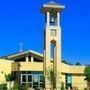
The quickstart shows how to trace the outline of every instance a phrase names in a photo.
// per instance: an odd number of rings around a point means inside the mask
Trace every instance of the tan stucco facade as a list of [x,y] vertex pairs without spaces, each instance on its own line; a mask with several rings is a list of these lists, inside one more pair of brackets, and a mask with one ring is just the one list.
[[[84,70],[85,66],[78,66],[68,65],[63,63],[59,63],[58,66],[58,70],[57,68],[58,73],[61,73],[58,79],[59,89],[61,85],[60,84],[61,82],[65,83],[63,84],[66,85],[66,74],[72,74],[72,87],[76,87],[77,88],[80,90],[84,90],[85,87],[87,87],[87,82],[83,79],[85,79],[84,72]],[[14,72],[17,71],[36,71],[34,72],[38,71],[36,72],[40,71],[43,72],[43,62],[37,62],[39,61],[35,62],[34,61],[32,62],[27,61],[29,62],[25,61],[25,62],[20,61],[22,62],[15,62],[12,60],[0,59],[0,83],[4,83],[5,82],[5,78],[3,73],[9,74],[10,73],[14,71]],[[47,90],[49,90],[48,88]],[[42,59],[43,61],[43,58]],[[52,66],[52,63],[51,64]]]
[[[42,71],[43,73],[43,62],[14,62],[10,60],[0,59],[0,83],[4,83],[5,82],[5,78],[3,73],[8,74],[12,72],[13,71],[18,71],[18,64],[20,64],[19,72],[20,71]],[[66,80],[66,75],[64,74],[69,73],[73,74],[72,75],[72,87],[76,87],[80,89],[80,90],[84,90],[85,87],[87,87],[87,82],[83,79],[85,79],[84,72],[84,70],[85,66],[73,66],[62,63],[60,64],[58,64],[58,72],[61,72],[60,78],[61,82],[63,82],[65,86]]]
[[11,66],[13,61],[10,60],[0,59],[0,83],[5,82],[5,74],[7,74],[11,73],[12,69],[11,71],[12,67],[13,66]]

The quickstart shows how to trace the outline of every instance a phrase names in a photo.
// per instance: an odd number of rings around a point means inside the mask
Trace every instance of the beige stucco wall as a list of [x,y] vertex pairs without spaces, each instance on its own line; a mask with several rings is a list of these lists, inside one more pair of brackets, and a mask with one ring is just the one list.
[[[11,64],[13,61],[2,59],[0,59],[0,83],[5,82],[5,80],[4,75],[5,77],[4,73],[7,74],[11,73]],[[3,72],[3,73],[2,74],[2,72]]]
[[84,72],[85,66],[70,66],[70,71],[73,75],[72,80],[72,86],[74,87],[78,87],[80,89],[85,89],[83,88],[87,87],[87,82],[83,79],[85,79]]
[[[19,62],[15,62],[13,63],[12,64],[12,71],[19,71],[17,70],[22,71],[43,71],[43,62],[23,62],[17,63]],[[19,66],[21,67],[18,67]]]
[[70,73],[70,65],[69,65],[62,63],[58,65],[58,72],[60,69],[61,73]]
[[87,86],[87,82],[83,79],[85,79],[84,72],[85,66],[79,66],[69,65],[62,63],[58,65],[58,72],[62,71],[61,72],[61,80],[65,85],[65,74],[67,73],[71,73],[72,75],[72,87],[76,87],[81,90],[85,90],[83,89]]
[[73,73],[78,73],[83,74],[84,72],[85,66],[70,66],[70,72]]
[[84,89],[87,85],[85,80],[83,79],[86,78],[82,75],[73,75],[72,80],[72,86],[74,87],[78,87],[78,89]]

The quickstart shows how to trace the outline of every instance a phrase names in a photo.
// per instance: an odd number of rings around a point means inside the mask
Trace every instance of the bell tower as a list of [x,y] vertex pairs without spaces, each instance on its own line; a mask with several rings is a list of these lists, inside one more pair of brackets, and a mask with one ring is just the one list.
[[[45,86],[46,90],[49,90],[50,86],[49,82],[47,78],[47,69],[50,67],[52,67],[55,74],[57,73],[58,63],[61,63],[61,32],[60,19],[60,15],[61,11],[65,8],[65,6],[55,3],[57,2],[50,1],[52,2],[47,3],[42,6],[41,10],[45,15],[45,24],[44,39],[44,61],[43,66],[45,81]],[[55,77],[56,79],[54,81],[55,88],[57,88],[57,78]],[[51,44],[53,44],[53,52],[50,51],[52,51],[51,48]],[[52,55],[53,58],[51,58],[51,53]]]

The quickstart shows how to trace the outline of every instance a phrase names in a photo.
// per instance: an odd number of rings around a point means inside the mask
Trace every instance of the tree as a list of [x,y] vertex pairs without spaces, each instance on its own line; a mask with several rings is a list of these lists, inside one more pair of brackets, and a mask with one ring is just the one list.
[[75,65],[77,66],[81,66],[80,62],[78,60],[78,63],[77,61]]
[[15,81],[13,87],[13,89],[11,90],[23,90],[19,88],[21,87],[20,86],[17,81]]
[[10,90],[11,90],[11,85],[12,81],[16,80],[15,79],[13,74],[11,73],[7,74],[2,71],[2,74],[4,74],[6,83],[9,82],[9,86]]
[[1,84],[0,85],[0,90],[7,90],[7,84],[3,83]]
[[90,90],[90,66],[86,66],[84,71],[85,79],[86,81],[87,79],[87,85],[89,89]]
[[63,81],[61,84],[61,90],[65,90]]
[[51,90],[54,90],[56,87],[56,83],[55,85],[56,81],[56,77],[57,78],[59,74],[55,73],[52,67],[49,67],[46,71],[47,78],[51,86]]

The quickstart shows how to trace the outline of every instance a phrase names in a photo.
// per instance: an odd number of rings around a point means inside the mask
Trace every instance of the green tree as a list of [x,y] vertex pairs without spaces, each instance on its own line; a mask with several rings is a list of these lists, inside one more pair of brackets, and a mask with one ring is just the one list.
[[7,74],[2,71],[2,75],[3,73],[5,78],[6,83],[9,82],[9,86],[10,90],[11,90],[11,87],[12,81],[16,80],[15,79],[12,73]]
[[75,65],[77,66],[81,66],[80,62],[78,60],[78,63],[77,61]]
[[[20,86],[16,80],[14,83],[13,90],[20,90]],[[21,88],[21,90],[22,90],[22,89]]]
[[54,90],[56,87],[56,78],[58,77],[59,73],[58,74],[54,72],[53,68],[51,67],[49,67],[46,71],[47,78],[51,86],[51,90]]
[[0,90],[7,90],[7,84],[3,83],[1,84],[0,85]]
[[61,90],[65,90],[63,81],[61,84]]
[[90,90],[90,66],[86,66],[84,71],[85,79],[86,81],[87,79],[87,85],[89,90]]

